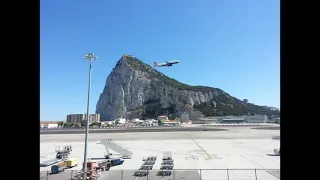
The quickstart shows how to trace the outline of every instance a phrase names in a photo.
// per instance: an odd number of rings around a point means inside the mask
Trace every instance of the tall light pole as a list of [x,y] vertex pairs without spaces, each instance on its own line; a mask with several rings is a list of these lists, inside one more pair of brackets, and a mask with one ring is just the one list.
[[86,180],[87,174],[87,147],[88,141],[89,123],[89,116],[90,98],[91,80],[91,73],[92,61],[97,59],[99,58],[92,53],[87,53],[89,54],[85,55],[83,59],[88,60],[89,60],[90,64],[89,69],[89,82],[88,89],[87,106],[86,123],[85,141],[84,158],[84,165],[83,169],[84,173],[84,177]]

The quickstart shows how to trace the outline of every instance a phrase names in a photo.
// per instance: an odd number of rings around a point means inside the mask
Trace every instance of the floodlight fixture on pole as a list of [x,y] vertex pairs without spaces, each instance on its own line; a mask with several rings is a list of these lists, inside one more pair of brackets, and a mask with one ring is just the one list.
[[96,60],[99,58],[93,54],[95,53],[89,53],[83,57],[83,59],[88,60],[91,62],[92,60]]
[[92,53],[89,53],[82,58],[90,61],[89,72],[89,78],[88,93],[87,106],[86,121],[85,141],[84,158],[84,165],[83,169],[84,175],[84,179],[86,179],[87,175],[87,150],[88,142],[89,124],[89,116],[90,98],[91,80],[91,74],[92,60],[96,60],[99,58]]

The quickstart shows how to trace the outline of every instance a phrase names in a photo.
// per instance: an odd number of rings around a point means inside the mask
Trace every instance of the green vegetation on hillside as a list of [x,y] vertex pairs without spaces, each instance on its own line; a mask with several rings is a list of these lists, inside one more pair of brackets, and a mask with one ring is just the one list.
[[271,116],[274,115],[280,115],[280,111],[275,111],[252,104],[246,104],[233,101],[234,102],[228,102],[220,101],[216,99],[215,102],[216,102],[216,106],[215,108],[213,102],[207,103],[195,104],[193,108],[203,113],[204,116],[222,116],[231,115],[235,116],[252,115],[258,115],[256,114],[263,115]]
[[133,68],[147,73],[154,78],[156,78],[160,80],[164,83],[169,86],[174,87],[180,90],[186,90],[195,91],[206,92],[214,90],[212,89],[221,90],[219,89],[210,87],[200,86],[191,86],[180,82],[172,78],[171,78],[156,70],[152,67],[144,63],[138,59],[134,57],[127,55],[126,58],[128,64]]
[[160,101],[161,100],[149,100],[144,103],[144,110],[141,115],[142,120],[143,119],[156,118],[159,116],[164,115],[173,115],[175,112],[175,107],[176,106],[172,105],[167,108],[161,108]]

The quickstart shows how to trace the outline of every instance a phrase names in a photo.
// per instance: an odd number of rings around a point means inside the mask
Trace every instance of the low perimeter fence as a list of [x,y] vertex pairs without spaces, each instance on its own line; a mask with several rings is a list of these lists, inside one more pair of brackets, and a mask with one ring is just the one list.
[[[157,180],[155,179],[164,180],[280,180],[280,169],[184,169],[162,170],[154,170],[114,170],[104,171],[95,173],[93,180]],[[40,171],[40,180],[78,180],[83,179],[81,175],[81,171],[75,170],[66,170],[56,174],[51,174],[50,171]]]

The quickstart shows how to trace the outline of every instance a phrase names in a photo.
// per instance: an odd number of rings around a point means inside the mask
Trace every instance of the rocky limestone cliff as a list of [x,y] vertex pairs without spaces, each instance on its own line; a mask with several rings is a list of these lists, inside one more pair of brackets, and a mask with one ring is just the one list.
[[178,116],[183,112],[189,113],[190,120],[198,117],[220,115],[233,115],[262,114],[268,114],[267,109],[251,104],[246,104],[240,100],[233,97],[221,90],[222,89],[200,86],[190,86],[179,82],[166,76],[152,67],[144,63],[135,57],[128,55],[124,55],[117,63],[108,77],[103,91],[100,96],[96,106],[96,113],[99,114],[102,121],[109,120],[113,120],[117,118],[138,118],[142,119],[149,118],[155,118],[160,115],[173,115]]

